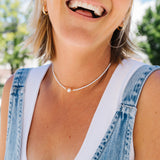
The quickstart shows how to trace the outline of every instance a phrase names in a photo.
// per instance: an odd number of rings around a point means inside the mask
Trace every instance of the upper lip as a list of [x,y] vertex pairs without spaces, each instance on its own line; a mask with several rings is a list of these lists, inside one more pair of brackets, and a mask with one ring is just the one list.
[[[107,14],[108,12],[106,7],[101,3],[94,0],[79,0],[77,1],[85,2],[89,4],[92,4],[93,5],[102,7],[104,10],[104,14]],[[67,4],[72,0],[66,0],[66,4]],[[73,0],[73,1],[74,1],[75,0]]]

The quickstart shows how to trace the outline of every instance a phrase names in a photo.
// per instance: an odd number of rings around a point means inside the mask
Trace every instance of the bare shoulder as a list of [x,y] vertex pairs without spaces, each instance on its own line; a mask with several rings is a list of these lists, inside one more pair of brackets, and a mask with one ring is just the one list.
[[135,156],[136,156],[135,160],[139,160],[143,159],[148,160],[155,160],[160,159],[160,153],[159,155],[160,147],[160,70],[159,70],[152,73],[146,82],[142,91],[138,105],[137,109],[138,107],[136,118],[134,130],[134,138]]
[[7,81],[3,89],[2,99],[1,112],[1,122],[0,137],[0,160],[4,159],[5,150],[5,146],[7,130],[7,121],[8,113],[9,97],[10,91],[12,84],[14,76],[11,76]]
[[7,92],[5,91],[10,91],[10,89],[12,85],[14,77],[14,75],[13,75],[11,76],[10,76],[8,80],[6,82],[4,86],[3,93]]
[[[8,103],[9,98],[8,100],[9,96],[10,90],[13,82],[14,76],[13,74],[7,81],[4,86],[3,90],[2,99],[2,107],[3,109],[5,105],[6,106],[5,104]],[[5,108],[6,108],[7,107],[5,107]]]

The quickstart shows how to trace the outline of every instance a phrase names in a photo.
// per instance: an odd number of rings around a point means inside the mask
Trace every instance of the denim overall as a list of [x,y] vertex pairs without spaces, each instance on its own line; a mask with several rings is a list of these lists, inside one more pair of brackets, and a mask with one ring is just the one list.
[[[136,108],[140,94],[145,82],[151,73],[159,69],[160,67],[156,66],[143,65],[139,68],[136,71],[130,79],[125,89],[122,97],[122,101],[116,112],[108,129],[106,127],[106,133],[95,153],[93,156],[92,160],[129,160],[131,140],[133,135],[133,131],[135,118],[137,109]],[[27,76],[31,69],[21,69],[16,72],[14,78],[13,83],[10,94],[8,117],[7,136],[6,145],[5,160],[20,160],[21,154],[22,137],[23,121],[23,102],[24,98],[25,86]]]

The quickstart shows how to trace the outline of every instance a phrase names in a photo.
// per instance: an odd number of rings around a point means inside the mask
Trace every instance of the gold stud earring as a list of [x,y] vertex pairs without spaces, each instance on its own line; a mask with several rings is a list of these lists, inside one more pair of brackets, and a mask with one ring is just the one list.
[[43,14],[47,16],[48,15],[48,11],[46,11],[44,5],[42,10]]

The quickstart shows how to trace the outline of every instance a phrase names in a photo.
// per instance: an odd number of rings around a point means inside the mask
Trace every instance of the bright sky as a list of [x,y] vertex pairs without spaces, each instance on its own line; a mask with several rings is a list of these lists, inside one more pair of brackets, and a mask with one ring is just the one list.
[[141,0],[141,2],[148,2],[152,0],[150,0]]
[[155,5],[156,0],[134,0],[133,10],[132,17],[132,26],[134,31],[136,28],[136,24],[139,20],[140,22],[142,18],[145,13],[145,11],[149,6],[154,7]]

